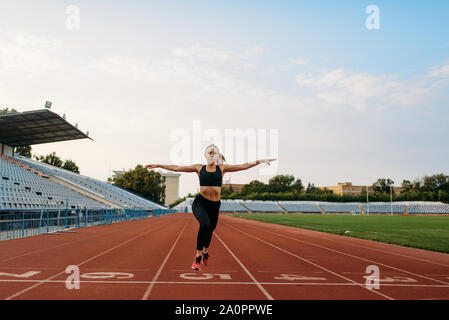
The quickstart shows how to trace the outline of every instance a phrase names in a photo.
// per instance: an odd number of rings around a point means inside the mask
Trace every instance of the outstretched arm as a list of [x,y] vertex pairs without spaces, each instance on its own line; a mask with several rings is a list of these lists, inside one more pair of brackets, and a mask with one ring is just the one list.
[[271,159],[267,159],[257,160],[253,162],[243,164],[235,165],[229,165],[225,164],[223,170],[224,168],[224,172],[233,172],[237,171],[246,170],[255,166],[261,163],[266,163],[269,165],[271,164],[269,163],[277,159],[273,158]]
[[150,170],[151,169],[158,168],[162,168],[168,170],[178,172],[197,172],[199,169],[200,164],[196,164],[188,166],[171,165],[157,164],[149,164],[144,167]]

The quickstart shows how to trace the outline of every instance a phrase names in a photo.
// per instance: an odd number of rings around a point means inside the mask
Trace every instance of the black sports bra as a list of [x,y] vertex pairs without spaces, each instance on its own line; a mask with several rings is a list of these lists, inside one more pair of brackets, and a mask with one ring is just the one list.
[[200,186],[217,186],[221,187],[222,183],[222,173],[220,168],[217,164],[216,167],[216,171],[214,172],[208,172],[206,169],[206,165],[204,165],[201,170],[199,174]]

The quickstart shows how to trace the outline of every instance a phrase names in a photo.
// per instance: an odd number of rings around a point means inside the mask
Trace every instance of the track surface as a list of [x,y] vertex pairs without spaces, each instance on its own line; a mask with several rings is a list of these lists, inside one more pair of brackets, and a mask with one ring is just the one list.
[[[369,241],[230,217],[222,214],[213,238],[210,250],[210,265],[197,272],[190,268],[194,255],[198,223],[191,214],[177,213],[159,217],[80,229],[75,232],[56,235],[43,235],[0,242],[0,299],[72,299],[83,299],[220,300],[315,300],[432,299],[449,299],[449,255]],[[367,266],[376,266],[379,271],[380,289],[367,289]],[[79,269],[79,282],[72,282],[76,279],[76,272],[66,273],[66,268],[71,265]],[[79,289],[68,289],[66,284],[79,285]]]

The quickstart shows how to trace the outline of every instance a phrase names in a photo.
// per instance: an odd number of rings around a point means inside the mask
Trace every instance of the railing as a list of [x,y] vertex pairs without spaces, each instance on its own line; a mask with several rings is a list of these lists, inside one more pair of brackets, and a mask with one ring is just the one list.
[[171,213],[179,212],[179,210],[169,209],[153,209],[152,213],[152,217],[159,217],[159,216]]
[[71,209],[66,208],[62,209],[43,209],[34,212],[26,211],[19,211],[11,213],[0,213],[0,240],[8,240],[42,234],[57,234],[61,232],[66,232],[74,228],[88,227],[98,225],[106,225],[118,222],[147,218],[151,216],[158,217],[163,214],[176,212],[176,210],[156,210],[152,212],[145,209],[95,209],[81,208]]

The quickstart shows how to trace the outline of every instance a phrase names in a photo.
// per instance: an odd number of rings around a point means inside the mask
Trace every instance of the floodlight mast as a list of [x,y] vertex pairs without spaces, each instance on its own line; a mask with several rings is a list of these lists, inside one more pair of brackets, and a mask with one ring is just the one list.
[[390,194],[391,208],[391,215],[393,215],[393,211],[392,200],[392,186],[390,183]]
[[366,190],[367,200],[367,210],[368,212],[367,212],[369,216],[369,201],[368,195],[369,191],[368,186],[366,186]]

